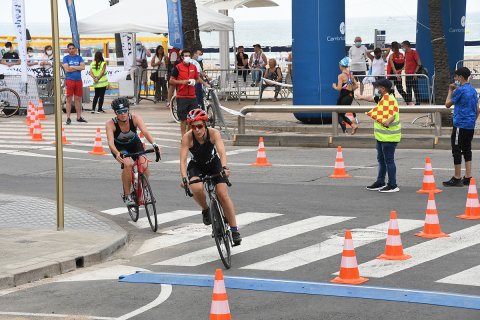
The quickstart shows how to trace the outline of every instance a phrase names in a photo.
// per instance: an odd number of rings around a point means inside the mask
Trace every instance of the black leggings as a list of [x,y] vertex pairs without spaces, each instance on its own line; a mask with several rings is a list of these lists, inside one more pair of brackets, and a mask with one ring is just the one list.
[[466,162],[472,160],[471,144],[474,134],[474,129],[469,129],[459,128],[453,127],[451,138],[452,153],[454,160],[454,165],[458,165],[462,163],[462,154]]
[[403,86],[402,80],[400,78],[400,80],[396,77],[390,77],[390,81],[391,79],[393,81],[395,86],[397,90],[403,98],[405,101],[406,102],[410,102],[408,101],[407,100],[407,94],[404,89]]
[[[351,105],[353,101],[353,94],[352,92],[345,89],[341,89],[340,95],[337,101],[337,105]],[[344,133],[346,132],[346,124],[352,126],[352,121],[347,117],[345,113],[338,113],[339,119],[339,123]]]
[[108,87],[104,86],[106,87],[95,88],[95,95],[93,101],[92,107],[92,111],[96,109],[97,102],[98,100],[98,110],[101,111],[103,110],[104,96],[105,96],[106,88]]

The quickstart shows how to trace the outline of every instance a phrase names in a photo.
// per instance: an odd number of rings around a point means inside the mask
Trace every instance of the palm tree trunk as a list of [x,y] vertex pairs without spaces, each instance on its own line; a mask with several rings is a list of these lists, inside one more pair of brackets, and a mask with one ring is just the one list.
[[[428,0],[429,15],[432,40],[433,54],[435,74],[434,90],[435,104],[444,106],[448,91],[448,87],[451,77],[448,62],[448,53],[446,45],[446,39],[443,30],[443,22],[441,10],[441,0]],[[451,114],[442,114],[442,125],[447,126],[452,126],[452,118]]]
[[202,49],[202,44],[200,38],[200,34],[198,24],[197,9],[195,0],[181,0],[182,18],[182,30],[184,34],[184,47],[190,49]]

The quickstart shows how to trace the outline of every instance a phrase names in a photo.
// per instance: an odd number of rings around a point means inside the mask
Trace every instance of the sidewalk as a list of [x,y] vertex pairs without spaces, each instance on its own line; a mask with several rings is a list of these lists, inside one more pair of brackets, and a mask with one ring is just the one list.
[[39,198],[10,195],[0,193],[0,256],[0,289],[16,286],[49,277],[72,271],[77,268],[86,267],[101,262],[127,243],[128,237],[126,232],[111,221],[83,210],[65,205],[65,231],[56,231],[56,202]]

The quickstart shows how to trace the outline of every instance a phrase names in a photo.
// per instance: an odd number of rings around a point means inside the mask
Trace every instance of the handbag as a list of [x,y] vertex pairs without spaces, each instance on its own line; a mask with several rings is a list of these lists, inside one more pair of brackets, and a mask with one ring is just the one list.
[[417,74],[421,74],[427,76],[428,76],[428,70],[422,65],[420,65],[417,71]]
[[151,73],[150,78],[151,81],[156,82],[158,81],[158,71],[155,71]]

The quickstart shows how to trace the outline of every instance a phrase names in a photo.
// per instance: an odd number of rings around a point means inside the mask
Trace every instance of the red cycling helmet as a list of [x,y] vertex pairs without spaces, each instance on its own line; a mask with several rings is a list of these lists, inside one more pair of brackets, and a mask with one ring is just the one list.
[[187,121],[188,123],[192,123],[196,121],[206,121],[208,120],[208,116],[205,111],[204,111],[201,109],[195,109],[190,111],[187,117]]

